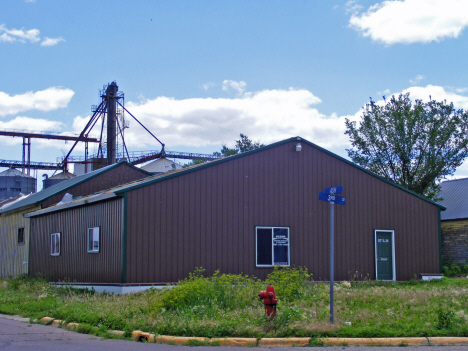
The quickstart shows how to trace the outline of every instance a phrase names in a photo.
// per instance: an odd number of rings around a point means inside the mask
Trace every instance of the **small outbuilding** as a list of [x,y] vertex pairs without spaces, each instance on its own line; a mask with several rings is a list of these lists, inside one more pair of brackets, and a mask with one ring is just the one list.
[[421,273],[439,273],[441,268],[440,233],[440,212],[444,207],[378,176],[300,137],[294,137],[252,151],[151,177],[61,205],[25,214],[31,221],[30,274],[46,274],[52,282],[67,279],[76,283],[115,286],[163,284],[180,281],[197,267],[204,267],[209,275],[218,269],[223,273],[243,273],[264,279],[276,265],[307,267],[316,280],[329,280],[329,259],[330,205],[318,199],[319,193],[326,187],[340,185],[344,187],[345,206],[335,206],[335,279],[342,280],[365,277],[382,280],[408,280]]
[[124,162],[120,162],[80,176],[70,178],[33,194],[23,195],[11,200],[3,202],[0,208],[0,277],[16,276],[20,274],[28,273],[29,257],[29,236],[30,230],[28,218],[24,218],[23,214],[55,205],[63,199],[64,195],[68,193],[76,197],[90,194],[138,179],[146,178],[151,174]]

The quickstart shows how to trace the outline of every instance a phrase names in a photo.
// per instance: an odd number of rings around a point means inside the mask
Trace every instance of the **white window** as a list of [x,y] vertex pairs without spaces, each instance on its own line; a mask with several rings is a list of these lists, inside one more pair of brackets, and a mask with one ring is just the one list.
[[88,253],[99,253],[100,235],[100,228],[98,227],[91,227],[93,228],[88,228]]
[[290,267],[290,242],[289,227],[270,227],[256,226],[256,267],[271,267],[277,265],[286,266]]
[[59,256],[60,254],[60,233],[54,233],[52,234],[51,235],[51,255],[54,256]]

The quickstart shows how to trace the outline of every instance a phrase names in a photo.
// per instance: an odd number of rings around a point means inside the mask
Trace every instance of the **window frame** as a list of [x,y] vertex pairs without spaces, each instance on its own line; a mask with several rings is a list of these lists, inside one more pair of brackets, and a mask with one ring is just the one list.
[[[291,259],[290,255],[291,243],[290,227],[280,226],[256,226],[255,229],[255,267],[260,268],[271,268],[276,266],[289,267],[291,266]],[[275,264],[274,241],[274,229],[286,229],[288,236],[287,253],[288,257],[288,261],[287,265]],[[270,229],[272,237],[271,238],[271,250],[272,264],[258,264],[258,229]]]
[[[51,240],[50,241],[51,256],[60,256],[61,248],[61,233],[59,232],[55,233],[52,233],[50,236]],[[58,238],[58,252],[54,252],[56,251],[53,249],[57,247],[57,245],[52,246],[54,245],[52,244],[57,242],[57,238]],[[52,238],[54,238],[55,237],[54,241]]]
[[[98,226],[94,227],[88,227],[87,234],[87,253],[95,254],[100,252],[100,227]],[[94,241],[95,243],[94,237],[95,231],[97,228],[97,234],[98,238],[97,240],[98,246],[96,250],[94,247]],[[90,251],[90,230],[92,230],[93,236],[93,244]]]
[[[23,227],[19,227],[17,230],[17,244],[20,245],[25,245],[25,228]],[[22,237],[22,241],[20,241],[20,234]]]

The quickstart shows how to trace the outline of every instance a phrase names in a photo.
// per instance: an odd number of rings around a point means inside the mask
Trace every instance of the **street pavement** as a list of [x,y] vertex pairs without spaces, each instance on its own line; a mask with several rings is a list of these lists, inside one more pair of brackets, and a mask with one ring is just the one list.
[[[57,327],[29,323],[29,319],[13,316],[4,315],[0,314],[0,351],[21,350],[47,351],[56,350],[64,350],[68,351],[83,350],[115,351],[128,350],[187,351],[194,347],[146,343],[122,340],[104,339],[90,335],[73,332]],[[468,346],[421,346],[411,347],[407,346],[404,351],[468,351]],[[196,347],[196,351],[252,351],[251,347],[247,348],[241,347],[206,347]],[[364,346],[362,347],[351,346],[347,347],[326,347],[327,350],[332,349],[338,350],[345,349],[371,351],[374,347]],[[376,351],[396,351],[394,347],[376,347]],[[271,348],[268,350],[287,351],[297,351],[297,348]],[[324,350],[323,346],[320,348],[307,348],[307,350],[314,351],[314,349]],[[262,350],[260,347],[255,349]]]

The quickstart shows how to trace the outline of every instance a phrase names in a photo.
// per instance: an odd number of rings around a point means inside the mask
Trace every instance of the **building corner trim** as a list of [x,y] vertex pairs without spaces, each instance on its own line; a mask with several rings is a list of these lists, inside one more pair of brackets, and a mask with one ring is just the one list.
[[121,256],[121,283],[125,284],[127,281],[127,193],[124,193],[123,199],[122,216],[122,242],[121,247],[122,245],[121,251],[122,249]]
[[439,250],[439,273],[443,273],[443,267],[442,248],[442,244],[441,225],[441,209],[439,206],[438,211],[438,232]]

